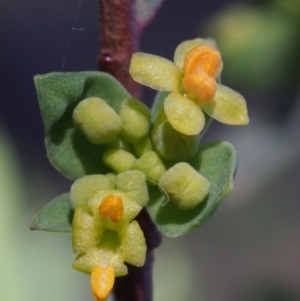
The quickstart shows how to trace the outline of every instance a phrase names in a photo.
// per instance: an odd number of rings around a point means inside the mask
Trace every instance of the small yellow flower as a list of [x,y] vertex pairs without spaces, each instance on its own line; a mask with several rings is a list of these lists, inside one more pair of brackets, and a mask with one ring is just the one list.
[[220,74],[222,67],[222,62],[220,54],[211,40],[197,39],[182,42],[176,49],[174,57],[174,63],[164,58],[154,55],[138,52],[133,55],[129,71],[135,81],[159,91],[170,91],[164,102],[164,109],[168,120],[174,129],[181,133],[188,135],[195,135],[201,132],[205,124],[205,116],[203,111],[213,118],[223,123],[231,125],[243,125],[249,122],[245,100],[240,94],[229,88],[217,83],[216,79]]
[[[106,299],[113,286],[115,277],[127,275],[128,271],[125,262],[138,267],[143,266],[146,258],[146,244],[143,232],[135,218],[143,207],[136,201],[132,190],[127,192],[115,189],[98,189],[85,203],[80,202],[75,208],[72,226],[72,241],[73,251],[77,256],[72,266],[77,270],[91,275],[91,284],[94,298],[101,301]],[[117,180],[121,186],[125,184],[123,178]],[[94,183],[94,179],[88,178]],[[142,194],[136,194],[138,198]],[[127,171],[126,175],[131,175]],[[77,182],[79,186],[82,183]]]

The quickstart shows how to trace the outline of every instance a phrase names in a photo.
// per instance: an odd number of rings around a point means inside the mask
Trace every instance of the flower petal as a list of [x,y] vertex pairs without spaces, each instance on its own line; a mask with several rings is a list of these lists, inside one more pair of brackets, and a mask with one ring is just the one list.
[[170,93],[166,98],[164,104],[164,109],[169,122],[175,130],[186,135],[195,135],[199,133],[203,129],[205,122],[205,117],[199,104],[188,98],[178,93]]
[[176,67],[174,63],[169,60],[155,55],[148,54],[139,52],[133,54],[131,61],[129,72],[135,81],[156,90],[163,91],[177,91],[179,88],[181,74],[180,70]]
[[175,51],[174,58],[175,65],[181,69],[183,69],[184,65],[184,61],[187,54],[194,48],[198,46],[204,45],[208,45],[214,48],[217,48],[216,45],[215,41],[211,39],[206,39],[196,38],[198,39],[189,40],[185,41],[178,45]]
[[231,125],[243,125],[248,124],[249,120],[247,110],[246,102],[242,95],[231,89],[225,86],[218,84],[217,91],[214,100],[207,104],[201,105],[202,109],[209,115],[213,118],[219,121],[219,122]]
[[122,235],[121,233],[122,239],[122,244],[120,247],[120,253],[122,256],[124,261],[135,266],[139,267],[144,265],[145,261],[146,254],[147,248],[146,246],[144,234],[137,221],[133,220],[135,221],[130,222],[127,229],[123,228]]

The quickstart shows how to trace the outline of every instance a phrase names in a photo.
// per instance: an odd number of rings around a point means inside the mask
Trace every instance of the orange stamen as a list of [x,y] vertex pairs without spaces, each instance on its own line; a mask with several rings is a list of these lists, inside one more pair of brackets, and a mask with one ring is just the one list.
[[117,223],[123,216],[124,212],[124,208],[122,198],[118,196],[115,195],[111,195],[102,200],[102,201],[99,207],[99,215],[103,218],[109,218],[112,222]]
[[185,76],[182,82],[182,84],[184,88],[188,93],[189,97],[194,98],[196,98],[199,102],[203,103],[207,103],[211,100],[213,99],[217,89],[217,84],[216,80],[212,77],[211,77],[204,73],[200,73],[198,74],[192,74]]
[[215,49],[207,45],[203,45],[195,48],[190,51],[187,55],[185,59],[184,66],[184,75],[199,73],[203,72],[212,77],[216,77],[220,70],[222,64],[220,52]]
[[195,48],[190,51],[187,55],[185,59],[184,66],[184,77],[182,83],[183,88],[191,98],[195,98],[201,103],[207,103],[213,99],[217,89],[217,83],[215,78],[219,73],[222,65],[221,56],[219,52],[215,49],[207,45],[203,45]]
[[91,276],[91,285],[94,299],[100,301],[101,301],[105,300],[108,296],[112,288],[113,288],[115,276],[115,272],[113,267],[109,265],[109,266],[104,267],[100,266],[96,266],[92,271]]

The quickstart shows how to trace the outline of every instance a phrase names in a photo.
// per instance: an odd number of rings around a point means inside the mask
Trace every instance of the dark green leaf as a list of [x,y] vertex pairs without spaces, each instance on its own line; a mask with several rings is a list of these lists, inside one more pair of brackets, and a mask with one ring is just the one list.
[[162,233],[170,237],[175,237],[185,235],[198,227],[210,217],[217,207],[223,197],[229,193],[233,187],[233,181],[236,165],[236,157],[234,149],[232,145],[226,142],[214,142],[202,146],[193,158],[188,161],[193,167],[209,180],[210,184],[210,189],[209,194],[203,202],[194,209],[186,211],[181,210],[174,206],[172,202],[167,200],[167,197],[156,187],[150,187],[150,201],[148,205],[149,212],[153,220]]
[[32,230],[38,230],[54,232],[72,232],[72,224],[73,212],[70,205],[70,200],[69,193],[64,193],[54,199],[48,203],[40,210],[35,214],[31,221],[30,228]]
[[45,142],[48,157],[53,166],[65,176],[74,180],[87,174],[102,173],[108,172],[102,161],[102,155],[106,150],[105,145],[95,145],[89,142],[73,125],[72,116],[73,110],[80,101],[88,97],[99,97],[105,100],[115,111],[119,111],[122,101],[131,97],[129,93],[113,77],[106,73],[94,72],[59,73],[56,72],[44,75],[37,75],[34,79],[45,128]]

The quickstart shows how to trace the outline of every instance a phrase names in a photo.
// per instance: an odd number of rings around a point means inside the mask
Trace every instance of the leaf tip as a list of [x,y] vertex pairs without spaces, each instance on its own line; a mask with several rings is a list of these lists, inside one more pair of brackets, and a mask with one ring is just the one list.
[[31,222],[29,225],[29,229],[33,231],[36,230],[38,230],[35,225]]

